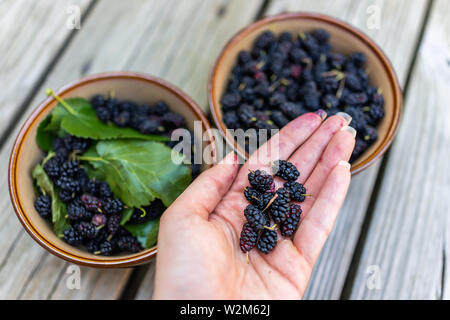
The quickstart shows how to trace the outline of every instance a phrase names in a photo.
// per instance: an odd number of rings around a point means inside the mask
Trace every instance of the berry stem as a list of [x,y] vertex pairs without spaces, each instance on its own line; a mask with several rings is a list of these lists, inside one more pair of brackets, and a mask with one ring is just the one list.
[[47,156],[43,159],[42,164],[42,166],[44,166],[46,162],[52,158],[55,154],[55,153],[56,152],[53,151],[49,152]]
[[144,213],[139,216],[142,217],[142,218],[146,216],[146,210],[141,207],[137,208]]
[[76,159],[83,161],[93,161],[106,162],[103,158],[99,157],[80,156],[77,156]]
[[52,96],[70,113],[74,115],[76,114],[76,113],[73,108],[69,106],[69,105],[66,101],[56,94],[54,92],[51,88],[48,88],[46,91],[46,93],[49,97],[50,95]]
[[246,255],[246,261],[248,265],[249,263],[249,253],[247,250]]

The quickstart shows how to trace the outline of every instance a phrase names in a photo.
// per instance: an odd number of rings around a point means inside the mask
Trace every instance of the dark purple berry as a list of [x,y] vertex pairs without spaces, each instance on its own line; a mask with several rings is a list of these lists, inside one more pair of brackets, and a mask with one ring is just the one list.
[[297,180],[300,174],[294,164],[285,160],[277,160],[273,162],[272,170],[275,175],[287,181],[293,181]]
[[270,222],[268,215],[264,212],[263,212],[257,207],[251,204],[249,205],[248,205],[244,211],[244,214],[247,220],[254,230],[260,230],[264,229],[265,226],[269,226]]
[[51,200],[50,196],[46,195],[40,195],[36,200],[34,206],[37,211],[41,217],[45,219],[50,220],[52,216],[52,212],[51,208],[52,208],[51,204]]
[[258,240],[257,241],[257,249],[261,252],[267,254],[271,252],[274,248],[276,246],[277,240],[277,235],[276,231],[267,229],[264,229],[261,234]]

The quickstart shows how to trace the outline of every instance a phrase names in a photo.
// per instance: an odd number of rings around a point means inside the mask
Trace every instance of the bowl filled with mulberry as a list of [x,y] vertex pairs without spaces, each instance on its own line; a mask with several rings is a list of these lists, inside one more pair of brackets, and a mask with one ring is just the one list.
[[[55,92],[49,88],[46,92],[49,97],[40,104],[27,120],[20,131],[12,150],[9,168],[9,182],[11,199],[18,218],[27,231],[39,244],[52,253],[71,262],[94,267],[126,267],[145,263],[156,254],[159,220],[165,210],[202,170],[208,168],[215,158],[215,147],[202,140],[202,136],[209,133],[210,125],[200,109],[184,92],[162,80],[146,75],[128,72],[114,72],[88,76]],[[194,150],[209,147],[212,161],[197,163]]]
[[247,140],[236,139],[235,129],[252,130],[258,133],[265,129],[269,136],[295,118],[305,113],[323,109],[329,116],[339,112],[345,112],[353,118],[351,124],[357,131],[356,145],[351,158],[353,174],[360,172],[380,158],[390,145],[396,133],[402,109],[402,93],[395,73],[388,59],[378,46],[362,32],[342,21],[325,15],[306,13],[286,13],[265,18],[254,23],[237,33],[225,46],[217,59],[212,71],[208,87],[210,109],[215,122],[229,144],[243,157],[247,157],[252,150]]

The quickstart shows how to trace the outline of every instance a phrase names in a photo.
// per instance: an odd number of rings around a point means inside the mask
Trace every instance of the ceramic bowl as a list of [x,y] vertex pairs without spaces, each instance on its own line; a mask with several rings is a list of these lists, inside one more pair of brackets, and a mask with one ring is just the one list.
[[[135,254],[126,254],[110,256],[98,256],[90,253],[86,250],[71,246],[56,236],[52,229],[52,225],[39,216],[34,207],[35,196],[31,174],[32,168],[43,158],[43,153],[38,147],[35,141],[36,131],[39,124],[51,111],[58,103],[54,98],[50,97],[41,103],[28,118],[18,134],[11,153],[9,168],[9,186],[12,203],[18,217],[23,226],[36,242],[53,254],[71,262],[92,267],[128,267],[144,263],[157,254],[157,247],[150,248]],[[141,103],[150,103],[162,100],[168,103],[171,109],[185,117],[188,128],[194,130],[194,121],[200,121],[202,129],[201,134],[211,128],[210,124],[201,110],[194,101],[179,89],[160,79],[146,75],[128,72],[112,72],[89,76],[58,90],[57,94],[63,98],[78,97],[89,98],[96,94],[108,94],[113,89],[117,98],[121,100],[127,99]],[[206,169],[210,165],[203,165],[202,170]],[[215,150],[213,145],[210,149],[214,154]]]
[[394,70],[385,54],[368,36],[351,25],[329,16],[310,13],[286,13],[265,18],[250,25],[239,32],[230,39],[221,52],[214,65],[208,84],[208,95],[211,112],[216,125],[224,136],[228,144],[232,146],[241,157],[248,157],[245,149],[236,142],[228,131],[223,121],[220,100],[225,90],[231,71],[237,60],[238,53],[242,50],[247,50],[251,49],[256,38],[263,32],[269,30],[277,34],[286,31],[296,34],[300,32],[307,32],[320,28],[326,29],[330,34],[330,43],[333,47],[333,51],[348,54],[356,51],[363,52],[367,58],[366,68],[369,73],[370,84],[377,87],[381,88],[385,102],[386,115],[377,128],[379,136],[376,142],[369,147],[352,165],[351,172],[355,174],[367,168],[383,155],[390,145],[396,133],[402,109],[402,93]]

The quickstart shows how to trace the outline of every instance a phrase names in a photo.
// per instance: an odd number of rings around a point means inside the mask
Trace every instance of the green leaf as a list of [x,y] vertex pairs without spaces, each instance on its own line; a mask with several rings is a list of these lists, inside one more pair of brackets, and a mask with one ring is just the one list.
[[34,168],[32,172],[32,176],[35,180],[37,185],[40,189],[42,193],[50,196],[52,200],[52,221],[54,225],[54,230],[57,235],[61,237],[64,231],[69,227],[69,223],[66,217],[67,213],[66,205],[60,200],[58,195],[55,189],[53,184],[41,165],[37,164]]
[[152,247],[156,244],[158,236],[159,226],[159,219],[154,220],[150,220],[141,224],[129,224],[124,226],[132,235],[136,237],[139,242],[143,247],[147,249]]
[[46,151],[50,151],[52,147],[52,143],[54,136],[53,134],[45,130],[46,128],[49,124],[51,121],[52,117],[51,113],[44,118],[44,119],[39,125],[37,129],[36,140],[36,142],[40,149]]
[[95,169],[100,171],[116,196],[120,198],[128,207],[141,207],[147,205],[156,198],[160,198],[167,208],[185,189],[189,184],[191,180],[190,171],[186,166],[177,161],[183,158],[181,154],[173,154],[178,158],[176,163],[172,161],[172,149],[159,142],[135,140],[112,140],[110,141],[101,141],[97,143],[96,148],[98,156],[87,156],[83,155],[78,157],[79,160],[89,161]]
[[[120,139],[136,139],[160,141],[169,141],[168,137],[161,136],[157,135],[143,134],[131,128],[124,128],[104,123],[99,120],[95,111],[87,100],[79,98],[75,99],[68,99],[64,101],[70,106],[70,110],[63,115],[61,121],[61,128],[72,135],[97,140]],[[60,118],[56,117],[55,122]],[[57,115],[60,115],[59,110]]]
[[123,211],[121,221],[120,220],[120,225],[123,226],[129,221],[134,211],[134,208],[128,208]]

